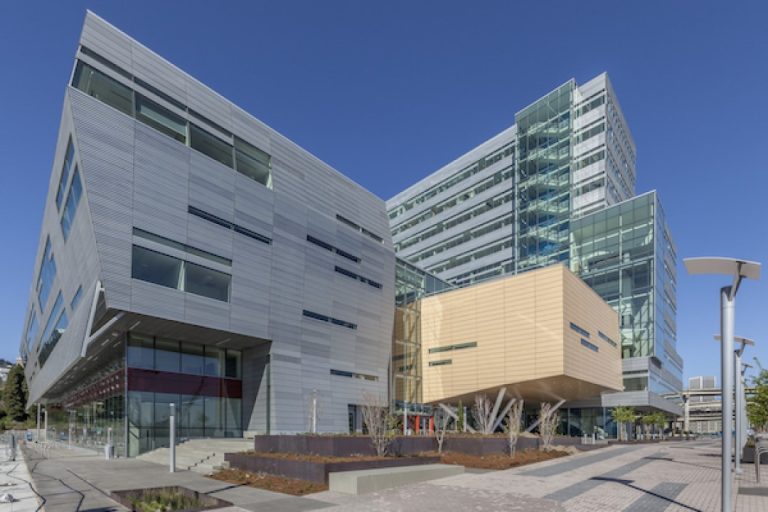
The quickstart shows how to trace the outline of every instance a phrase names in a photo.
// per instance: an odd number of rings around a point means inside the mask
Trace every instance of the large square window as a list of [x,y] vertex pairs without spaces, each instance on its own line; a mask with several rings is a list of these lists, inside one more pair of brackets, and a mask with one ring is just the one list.
[[182,264],[182,261],[176,258],[137,246],[133,246],[132,263],[132,277],[136,279],[172,288],[179,289]]
[[186,120],[164,107],[136,93],[136,118],[144,123],[169,136],[183,143],[186,143],[187,133],[187,124]]
[[271,159],[270,155],[239,138],[235,137],[236,170],[242,174],[266,186],[271,188]]
[[229,302],[229,290],[231,277],[227,274],[188,262],[186,262],[185,275],[185,284],[184,291],[222,301]]
[[90,66],[82,62],[78,62],[73,82],[74,86],[82,91],[130,116],[133,116],[133,93],[130,88]]
[[190,123],[190,146],[194,149],[216,160],[229,167],[233,167],[233,150],[232,146],[194,125]]

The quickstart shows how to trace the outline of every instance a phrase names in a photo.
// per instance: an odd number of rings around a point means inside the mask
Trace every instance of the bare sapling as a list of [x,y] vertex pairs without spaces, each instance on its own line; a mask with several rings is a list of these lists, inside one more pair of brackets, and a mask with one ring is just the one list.
[[517,400],[508,412],[507,423],[507,431],[509,443],[510,456],[513,457],[515,456],[518,440],[521,432],[522,424],[523,404],[524,406],[523,400]]

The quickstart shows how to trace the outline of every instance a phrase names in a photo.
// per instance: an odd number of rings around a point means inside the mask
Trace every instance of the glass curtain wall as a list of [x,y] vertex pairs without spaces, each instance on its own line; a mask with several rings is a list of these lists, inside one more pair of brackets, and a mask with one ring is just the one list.
[[391,396],[396,408],[402,408],[404,404],[421,404],[421,372],[420,299],[425,296],[454,288],[450,284],[398,258],[396,262],[396,304],[392,356]]
[[571,152],[572,118],[572,97],[575,84],[570,81],[517,114],[516,118],[518,150],[516,195],[517,221],[517,272],[547,265],[568,259],[569,240]]
[[128,421],[128,456],[134,456],[144,452],[169,445],[170,413],[170,403],[176,404],[177,434],[179,439],[199,437],[242,437],[241,351],[201,345],[144,335],[130,334],[127,346],[128,386],[127,399]]
[[654,216],[656,202],[654,194],[647,194],[573,221],[570,268],[619,313],[622,354],[622,358],[653,356],[655,352],[656,333],[654,316],[656,297],[654,290],[655,259],[654,254],[656,232]]

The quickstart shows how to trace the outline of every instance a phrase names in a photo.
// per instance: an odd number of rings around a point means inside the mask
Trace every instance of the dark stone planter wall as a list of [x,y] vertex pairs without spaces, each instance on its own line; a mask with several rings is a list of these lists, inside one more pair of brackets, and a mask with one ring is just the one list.
[[117,491],[110,492],[110,498],[122,505],[132,512],[137,512],[137,510],[132,504],[131,497],[141,497],[150,494],[154,491],[159,491],[178,492],[187,497],[196,499],[200,503],[200,507],[192,509],[185,509],[177,512],[198,512],[223,508],[233,506],[231,502],[207,495],[184,487],[176,486],[165,487]]
[[393,458],[380,460],[325,463],[264,457],[237,453],[226,453],[225,460],[234,468],[251,472],[260,472],[328,484],[328,472],[349,471],[439,463],[439,457],[399,458]]
[[[254,450],[258,452],[277,453],[290,453],[345,457],[356,455],[376,455],[370,440],[367,436],[322,436],[300,435],[261,435],[254,438]],[[508,452],[508,440],[504,437],[456,436],[446,435],[442,450],[482,456]],[[437,450],[437,443],[433,437],[407,436],[399,436],[394,439],[390,447],[389,454],[399,456],[411,456],[419,453]],[[538,449],[540,442],[538,438],[521,437],[518,441],[517,450]],[[559,436],[554,439],[554,445],[567,446],[580,446],[581,438]]]

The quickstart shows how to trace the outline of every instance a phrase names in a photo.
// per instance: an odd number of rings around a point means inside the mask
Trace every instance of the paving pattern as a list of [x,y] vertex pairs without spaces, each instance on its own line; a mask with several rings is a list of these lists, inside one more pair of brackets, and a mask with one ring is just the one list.
[[[526,512],[713,512],[720,511],[720,444],[716,441],[698,441],[614,446],[530,466],[503,471],[475,472],[359,496],[347,495],[328,491],[300,498],[242,486],[233,486],[187,471],[170,474],[167,467],[134,459],[105,461],[89,452],[63,448],[29,452],[27,463],[36,490],[46,498],[46,512],[111,511],[124,510],[107,497],[110,490],[171,485],[180,485],[222,498],[236,505],[218,512],[269,511],[305,511],[321,509],[331,511],[401,511],[478,512],[503,510]],[[756,483],[753,464],[745,464],[743,473],[734,483],[734,505],[737,512],[768,512],[768,475],[762,484]]]

